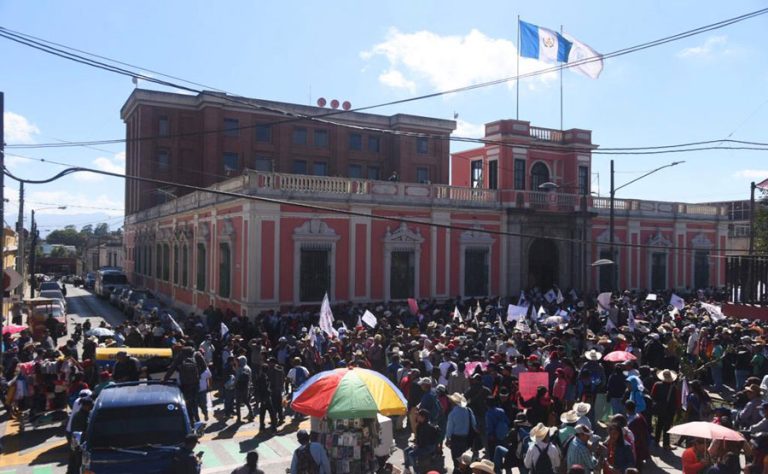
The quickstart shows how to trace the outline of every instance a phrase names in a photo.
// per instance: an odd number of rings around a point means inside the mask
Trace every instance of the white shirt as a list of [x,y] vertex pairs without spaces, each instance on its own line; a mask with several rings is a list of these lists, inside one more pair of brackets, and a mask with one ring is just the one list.
[[209,381],[212,376],[210,369],[206,368],[204,372],[200,374],[199,388],[199,392],[207,392],[209,387]]
[[557,472],[560,464],[560,452],[556,445],[550,441],[549,443],[541,441],[537,441],[530,445],[524,459],[524,465],[529,469],[533,469],[538,461],[540,453],[544,454],[545,452],[549,455],[552,466],[554,472]]
[[457,366],[454,362],[450,361],[442,361],[439,366],[440,374],[439,378],[438,383],[443,385],[447,385],[448,381],[447,376],[448,378],[448,371],[450,367],[453,367],[454,371],[457,370]]

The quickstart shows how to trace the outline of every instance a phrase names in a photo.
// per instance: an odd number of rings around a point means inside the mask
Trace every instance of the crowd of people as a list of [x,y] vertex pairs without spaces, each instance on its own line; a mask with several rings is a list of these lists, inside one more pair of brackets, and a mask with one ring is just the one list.
[[[170,347],[176,355],[164,377],[176,372],[191,420],[252,421],[258,416],[259,429],[269,435],[286,422],[291,394],[315,373],[345,366],[365,367],[385,374],[407,399],[407,415],[395,420],[396,427],[412,437],[404,456],[406,472],[420,469],[427,460],[441,457],[444,446],[450,450],[454,472],[510,473],[579,472],[633,473],[653,462],[651,454],[673,450],[668,429],[689,421],[710,421],[745,433],[750,441],[739,443],[691,437],[673,438],[688,445],[681,458],[683,473],[768,473],[768,379],[763,322],[724,318],[718,307],[719,293],[705,290],[688,295],[627,291],[609,296],[533,289],[511,298],[334,305],[332,328],[319,323],[317,310],[269,311],[249,316],[213,308],[171,321],[153,314],[116,326],[110,338],[84,337],[82,344],[70,339],[62,345],[33,340],[28,332],[2,338],[5,346],[2,375],[6,409],[15,412],[31,408],[41,411],[76,402],[85,389],[91,401],[109,383],[146,378],[150,370],[124,352],[110,370],[99,370],[94,358],[96,347]],[[319,473],[328,469],[320,453],[308,449]],[[604,360],[613,351],[632,355],[617,361]],[[360,319],[366,309],[376,316],[373,324]],[[530,309],[512,317],[509,304]],[[211,414],[211,393],[216,392],[218,410]]]

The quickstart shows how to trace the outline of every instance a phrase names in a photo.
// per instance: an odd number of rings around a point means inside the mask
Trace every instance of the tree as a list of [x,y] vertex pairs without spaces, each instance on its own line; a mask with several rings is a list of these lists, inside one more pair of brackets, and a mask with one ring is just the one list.
[[92,224],[88,224],[88,225],[83,226],[80,231],[80,232],[86,239],[92,236],[94,232],[93,226]]
[[109,232],[109,225],[106,223],[101,223],[96,226],[96,227],[93,232],[93,235],[98,237],[102,237],[106,236]]
[[57,229],[48,234],[45,241],[50,244],[55,244],[72,245],[79,249],[85,244],[85,237],[78,232],[75,227],[70,225],[65,227],[64,229]]
[[55,247],[51,250],[50,255],[50,257],[69,257],[70,255],[70,251],[63,247]]
[[768,255],[768,193],[763,191],[762,196],[755,204],[755,213],[753,222],[754,226],[754,249],[756,254],[761,255]]

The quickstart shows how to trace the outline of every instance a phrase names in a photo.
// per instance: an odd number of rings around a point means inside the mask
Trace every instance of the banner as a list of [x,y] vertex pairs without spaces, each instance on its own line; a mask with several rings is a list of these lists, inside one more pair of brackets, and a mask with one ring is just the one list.
[[706,303],[701,303],[701,307],[707,311],[711,318],[715,321],[719,321],[725,319],[726,316],[722,313],[721,307],[712,304]]
[[517,321],[525,319],[528,311],[528,306],[521,306],[509,304],[511,305],[508,305],[507,318],[508,321]]
[[413,298],[408,298],[407,300],[410,311],[413,316],[417,315],[419,311],[418,305],[417,301]]
[[375,328],[377,325],[377,318],[368,310],[366,310],[362,317],[362,322],[363,322],[370,326],[371,328]]
[[657,295],[652,293],[649,293],[646,298],[646,301],[656,301],[657,299]]
[[611,292],[606,292],[599,294],[597,298],[598,305],[601,309],[606,311],[610,308],[611,296],[612,296]]
[[545,371],[546,372],[523,372],[518,375],[519,383],[519,392],[521,397],[525,402],[536,396],[537,390],[539,386],[549,387],[549,373]]
[[670,300],[669,304],[676,308],[678,311],[682,311],[685,305],[683,298],[682,298],[677,295],[673,293],[670,298]]
[[465,375],[470,378],[472,374],[477,366],[480,366],[481,370],[485,371],[486,368],[488,364],[487,362],[481,362],[478,361],[474,362],[467,362],[465,365]]

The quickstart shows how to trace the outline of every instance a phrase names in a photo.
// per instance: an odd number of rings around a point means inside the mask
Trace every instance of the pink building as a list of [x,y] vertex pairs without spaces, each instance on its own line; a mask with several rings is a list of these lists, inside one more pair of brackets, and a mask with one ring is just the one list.
[[[610,267],[591,267],[593,260],[610,257],[608,241],[608,199],[590,195],[591,131],[574,129],[563,131],[535,128],[525,121],[506,120],[488,123],[484,146],[450,156],[451,184],[416,183],[406,177],[415,169],[407,158],[410,144],[382,157],[385,168],[402,170],[403,183],[350,176],[318,176],[246,169],[209,187],[242,195],[224,196],[198,190],[152,207],[137,208],[125,218],[125,266],[133,284],[146,286],[187,309],[214,306],[250,312],[267,307],[317,305],[327,290],[332,301],[404,300],[409,297],[443,299],[456,296],[517,295],[522,288],[558,285],[562,288],[602,289],[611,287]],[[723,206],[616,199],[614,260],[619,288],[717,287],[725,282],[722,254],[729,227]],[[450,122],[411,116],[408,123],[443,131],[452,126]],[[274,157],[275,162],[290,162],[290,148]],[[418,167],[426,160],[419,155],[419,140],[412,139]],[[378,116],[364,114],[354,119],[383,123]],[[152,135],[141,141],[143,148],[153,150]],[[443,147],[428,145],[425,149],[440,155]],[[134,102],[124,110],[143,110]],[[174,116],[168,103],[163,116]],[[429,166],[444,169],[439,159]],[[142,99],[133,94],[128,103]]]

